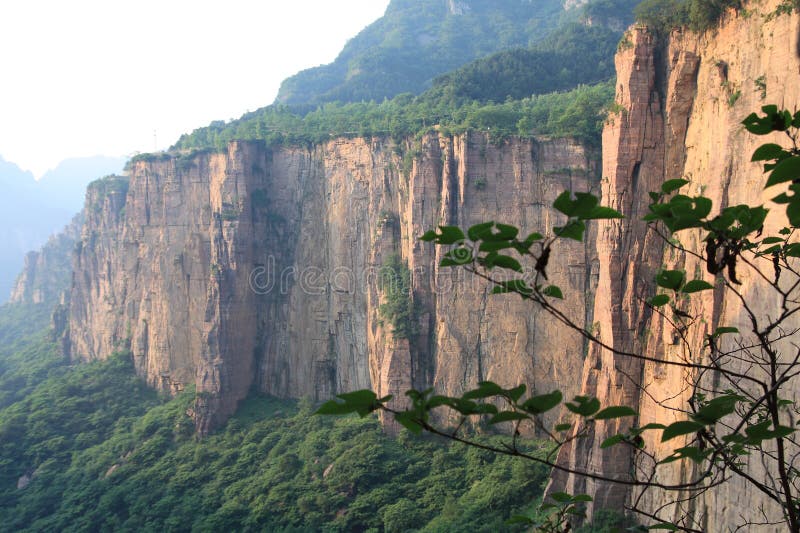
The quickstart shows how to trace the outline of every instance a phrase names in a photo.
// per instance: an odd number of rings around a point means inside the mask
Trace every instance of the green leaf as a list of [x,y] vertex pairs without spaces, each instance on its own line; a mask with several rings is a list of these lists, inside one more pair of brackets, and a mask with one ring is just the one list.
[[628,416],[636,416],[637,412],[631,408],[627,406],[611,406],[604,409],[597,413],[594,417],[597,420],[602,420],[618,418]]
[[529,234],[523,242],[527,245],[529,245],[533,243],[542,239],[543,239],[543,235],[542,234],[537,232],[534,232]]
[[647,527],[647,530],[661,530],[678,531],[680,530],[675,524],[664,522],[656,524]]
[[477,403],[471,412],[465,414],[474,414],[478,415],[485,414],[493,414],[491,415],[497,414],[498,410],[496,406],[492,404],[488,403]]
[[589,502],[593,501],[593,499],[590,495],[586,494],[577,494],[572,497],[572,501],[575,502]]
[[685,421],[680,421],[669,425],[663,432],[661,441],[664,442],[676,437],[700,431],[704,426],[697,422],[687,420]]
[[479,247],[479,252],[493,252],[505,249],[514,247],[514,243],[507,241],[482,241]]
[[427,409],[433,409],[440,406],[445,405],[451,405],[454,403],[452,398],[446,396],[440,395],[433,395],[425,404]]
[[713,289],[713,285],[705,281],[701,280],[690,280],[681,290],[681,292],[688,294],[697,292],[705,290]]
[[426,242],[433,241],[437,238],[437,233],[433,230],[429,230],[420,237],[420,241],[421,240]]
[[338,394],[337,397],[348,403],[355,404],[368,404],[374,402],[377,398],[376,394],[372,391],[367,389],[364,389],[346,393]]
[[559,424],[554,427],[555,431],[566,431],[572,428],[572,424],[566,423],[562,423],[564,424]]
[[446,257],[440,261],[439,266],[442,267],[447,267],[462,266],[462,263]]
[[[495,226],[499,231],[496,233],[492,233],[491,236],[492,240],[501,240],[505,241],[515,239],[519,232],[518,228],[514,226],[500,223],[496,223]],[[488,239],[487,235],[484,239]]]
[[764,440],[768,440],[776,438],[783,438],[793,433],[796,429],[785,426],[778,426],[778,428],[774,430],[768,429],[771,424],[771,420],[766,420],[760,423],[746,427],[745,431],[747,435],[747,444],[758,445]]
[[784,152],[783,148],[780,145],[772,143],[767,143],[757,148],[753,154],[751,161],[753,162],[778,159]]
[[571,495],[567,493],[563,492],[555,492],[550,494],[550,498],[559,503],[570,503],[573,501]]
[[606,439],[601,443],[600,448],[603,449],[610,447],[624,441],[625,436],[621,434],[617,434],[613,436]]
[[493,294],[499,294],[511,292],[517,293],[524,297],[532,294],[533,290],[528,286],[524,280],[520,279],[515,280],[499,281],[492,291]]
[[349,405],[333,400],[329,400],[321,405],[315,412],[314,414],[323,415],[340,415],[352,413],[356,410]]
[[684,179],[670,179],[663,183],[661,187],[661,191],[665,194],[669,194],[674,191],[680,188],[689,183],[689,181]]
[[621,213],[614,209],[609,207],[603,206],[597,206],[590,211],[587,215],[581,218],[586,220],[593,219],[620,219],[625,217]]
[[[575,200],[572,199],[572,195],[569,191],[565,191],[558,195],[553,203],[553,207],[569,217],[584,219],[592,218],[592,215],[600,201],[595,195],[589,193],[581,192],[575,193]],[[597,212],[598,216],[595,218],[611,218],[617,212],[609,208],[603,208],[603,210]]]
[[789,436],[797,430],[795,428],[784,426],[779,426],[772,432],[776,438],[783,438]]
[[540,414],[548,411],[554,408],[562,401],[563,397],[561,391],[557,390],[547,394],[534,396],[526,400],[520,407],[531,414]]
[[661,270],[656,277],[656,282],[658,286],[668,289],[671,289],[676,291],[680,288],[684,281],[685,275],[681,270]]
[[732,333],[739,333],[739,332],[738,328],[734,327],[721,326],[716,329],[712,335],[712,337],[717,337],[723,334]]
[[485,266],[490,269],[494,267],[499,267],[516,271],[517,272],[522,272],[522,267],[518,260],[509,256],[493,253],[485,258]]
[[582,219],[587,219],[591,213],[595,210],[599,202],[599,198],[590,193],[575,193],[576,199],[574,203],[573,213],[572,216]]
[[597,398],[584,396],[576,396],[572,401],[576,403],[565,403],[566,407],[572,412],[581,416],[588,417],[596,413],[600,408],[600,402]]
[[723,442],[730,443],[730,442],[737,443],[743,443],[748,440],[742,435],[738,433],[733,433],[726,435],[722,436]]
[[521,384],[516,387],[504,391],[505,395],[509,397],[513,402],[517,402],[527,390],[526,384]]
[[487,423],[491,425],[503,422],[523,420],[526,420],[530,418],[529,416],[522,413],[511,411],[502,411],[492,417]]
[[459,227],[455,226],[439,226],[441,233],[438,242],[443,245],[452,244],[462,241],[466,238],[463,232]]
[[337,397],[345,401],[346,404],[352,406],[357,413],[362,417],[363,417],[379,408],[376,395],[373,391],[364,389],[337,395]]
[[473,255],[471,249],[464,247],[458,247],[447,252],[440,263],[441,266],[455,266],[468,264],[473,261]]
[[772,171],[765,186],[767,188],[783,182],[789,181],[800,178],[800,157],[796,156],[792,156],[780,161]]
[[582,242],[585,229],[585,225],[583,221],[579,220],[571,220],[564,226],[557,226],[553,228],[556,235],[560,237],[567,238],[581,242]]
[[765,420],[757,424],[751,425],[746,427],[745,430],[748,442],[752,444],[759,444],[763,440],[767,439],[770,432],[769,432],[768,428],[771,424],[771,420]]
[[478,384],[478,388],[469,391],[462,395],[462,398],[466,400],[480,399],[489,397],[502,395],[504,393],[504,389],[495,383],[490,381],[483,381]]
[[422,427],[416,420],[413,412],[400,412],[395,415],[395,420],[411,432],[416,435],[420,435],[422,432]]
[[510,525],[524,524],[527,525],[535,525],[534,521],[530,518],[526,516],[522,515],[515,515],[505,521],[505,524]]
[[646,430],[657,429],[662,429],[662,430],[666,428],[667,427],[662,424],[656,423],[650,423],[635,430],[639,433],[640,433]]
[[776,105],[768,105],[761,107],[766,116],[760,117],[755,113],[752,113],[745,118],[742,123],[748,131],[756,135],[765,135],[775,131],[782,131],[791,125],[791,115],[787,112],[779,112]]
[[788,257],[800,257],[800,243],[791,243],[786,246],[784,251],[784,255]]
[[460,398],[451,398],[451,402],[449,405],[458,412],[463,415],[468,415],[477,414],[478,408],[478,403]]
[[660,294],[648,299],[648,303],[654,307],[659,307],[667,304],[670,300],[669,296],[665,294]]
[[706,425],[712,425],[725,416],[734,412],[737,403],[745,399],[741,396],[733,394],[729,394],[714,398],[699,409],[692,417],[696,421]]
[[574,211],[574,207],[571,198],[571,193],[568,191],[563,191],[556,199],[553,203],[553,207],[562,213],[568,216],[572,216]]
[[[800,226],[800,197],[796,193],[787,205],[786,212],[789,223],[793,226]],[[791,187],[794,188],[794,185]]]
[[483,236],[491,233],[491,229],[495,223],[492,221],[474,225],[469,228],[467,233],[469,237],[472,241],[477,241],[482,240]]
[[343,401],[331,400],[324,403],[316,412],[317,414],[330,415],[338,415],[356,412],[362,417],[379,408],[381,402],[379,402],[376,395],[371,390],[359,390],[352,392],[340,394],[336,397]]
[[550,285],[542,290],[542,294],[559,299],[563,299],[563,293],[559,287],[554,285]]

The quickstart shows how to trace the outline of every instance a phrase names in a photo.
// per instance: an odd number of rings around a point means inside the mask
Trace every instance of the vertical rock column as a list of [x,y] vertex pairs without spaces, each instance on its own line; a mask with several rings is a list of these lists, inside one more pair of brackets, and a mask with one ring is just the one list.
[[[656,85],[657,58],[654,37],[644,32],[635,32],[632,36],[632,46],[617,54],[618,104],[625,110],[610,117],[603,132],[603,168],[602,195],[603,203],[621,212],[626,219],[601,221],[598,226],[597,248],[600,266],[594,313],[600,320],[597,334],[602,341],[622,352],[642,353],[650,318],[648,309],[640,301],[652,293],[654,274],[662,262],[663,246],[640,219],[646,212],[649,200],[648,191],[658,190],[664,179],[664,125],[661,106],[661,96]],[[602,405],[638,406],[643,364],[639,359],[621,356],[592,344],[584,364],[581,394],[600,398]],[[580,471],[596,473],[612,479],[629,479],[632,455],[627,447],[617,446],[602,450],[598,444],[620,431],[627,421],[623,419],[595,423],[590,427],[589,435],[561,449],[558,460],[563,465]],[[566,476],[563,472],[554,471],[551,484],[554,490],[592,494],[596,508],[622,509],[628,496],[628,486],[591,480],[582,476]]]
[[252,270],[261,248],[254,230],[252,193],[263,181],[263,151],[256,145],[245,143],[230,143],[226,160],[218,162],[220,168],[212,169],[210,187],[212,216],[209,234],[211,238],[210,257],[210,271],[203,328],[203,342],[196,372],[197,397],[195,405],[194,416],[198,433],[204,434],[226,420],[249,391],[254,378],[258,316],[256,293],[250,283]]

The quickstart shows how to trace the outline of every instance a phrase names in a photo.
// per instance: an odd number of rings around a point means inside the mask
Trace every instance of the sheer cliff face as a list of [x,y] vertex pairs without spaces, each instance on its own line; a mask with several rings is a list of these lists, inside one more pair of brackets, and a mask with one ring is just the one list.
[[[574,142],[513,140],[494,146],[482,136],[447,137],[432,135],[399,145],[381,140],[346,139],[311,148],[268,148],[258,143],[231,143],[227,152],[134,163],[128,192],[99,187],[89,190],[84,229],[76,257],[69,315],[69,349],[74,359],[102,358],[129,343],[138,372],[156,387],[173,392],[195,383],[199,395],[193,412],[201,434],[223,421],[252,387],[277,396],[327,398],[336,393],[368,387],[401,400],[407,388],[432,386],[454,395],[488,378],[508,387],[524,382],[538,392],[561,388],[568,394],[576,393],[585,350],[581,340],[561,336],[554,322],[511,295],[489,297],[486,285],[464,273],[437,267],[442,251],[417,239],[425,230],[446,224],[469,225],[493,219],[517,225],[528,231],[547,229],[559,222],[549,206],[563,189],[589,190],[598,171],[590,153]],[[409,339],[396,338],[377,310],[385,297],[380,288],[381,267],[392,254],[399,254],[410,270],[418,333]],[[591,234],[587,244],[569,244],[550,277],[570,296],[566,307],[578,324],[591,319],[593,271],[597,264]]]
[[[664,180],[685,177],[691,181],[687,194],[705,194],[718,206],[768,201],[760,166],[749,161],[753,150],[764,142],[783,142],[779,137],[770,140],[749,135],[739,124],[744,117],[769,102],[791,109],[800,106],[800,86],[795,82],[800,71],[797,48],[799,23],[796,14],[765,21],[763,15],[774,10],[778,2],[771,1],[749,6],[749,16],[727,13],[719,29],[704,35],[674,33],[660,43],[642,30],[632,30],[617,56],[617,102],[623,111],[611,117],[603,132],[603,201],[625,213],[626,220],[600,223],[597,242],[600,271],[594,311],[599,320],[600,338],[622,351],[632,351],[663,360],[679,360],[682,348],[672,342],[673,329],[644,309],[640,298],[655,294],[654,275],[659,267],[682,268],[691,275],[713,281],[696,261],[673,253],[638,220],[647,212],[647,192],[658,190]],[[662,364],[646,363],[592,348],[583,370],[583,393],[598,396],[604,404],[637,405],[640,425],[655,421],[669,423],[682,417],[665,407],[685,405],[690,393],[682,370]],[[763,502],[768,516],[780,516],[758,494],[734,480],[696,500],[691,510],[703,530],[722,531],[740,524],[743,516]],[[582,470],[597,471],[606,475],[627,477],[632,459],[619,446],[600,451],[598,444],[618,430],[616,424],[596,424],[594,436],[562,451],[560,461]],[[706,334],[720,325],[738,326],[744,331],[747,327],[739,303],[724,299],[720,290],[693,297],[692,310],[707,319]],[[631,495],[623,487],[556,475],[553,487],[594,494],[596,507],[620,509]],[[752,273],[742,274],[742,290],[760,313],[775,308]],[[675,495],[653,491],[640,503],[643,508],[654,509],[675,499]],[[693,469],[687,465],[662,473],[658,480],[664,484],[689,478]],[[689,248],[700,249],[697,234],[683,234],[680,241]],[[704,332],[699,332],[689,341],[694,352],[700,354]],[[648,448],[666,450],[654,434]],[[759,79],[766,82],[765,92],[755,82]],[[670,440],[670,450],[681,445]],[[780,215],[767,223],[779,224]]]
[[10,296],[9,303],[30,303],[37,304],[47,302],[57,302],[63,291],[69,288],[71,279],[72,255],[75,244],[79,240],[83,221],[80,213],[59,233],[51,237],[40,250],[28,252],[25,257],[23,269],[16,280]]

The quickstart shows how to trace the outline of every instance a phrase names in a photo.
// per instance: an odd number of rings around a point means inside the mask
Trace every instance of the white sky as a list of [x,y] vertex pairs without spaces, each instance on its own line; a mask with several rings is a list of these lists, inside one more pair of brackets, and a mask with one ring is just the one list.
[[116,156],[167,148],[182,134],[217,119],[227,120],[273,102],[282,80],[300,70],[332,61],[348,39],[384,13],[389,0],[67,0],[3,0],[0,4],[0,156],[39,176],[65,158],[98,155]]

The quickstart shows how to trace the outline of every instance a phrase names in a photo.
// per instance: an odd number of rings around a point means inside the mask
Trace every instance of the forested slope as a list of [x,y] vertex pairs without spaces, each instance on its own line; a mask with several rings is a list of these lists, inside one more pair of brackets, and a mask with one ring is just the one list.
[[195,397],[191,390],[171,399],[158,396],[134,375],[130,354],[123,351],[104,362],[70,365],[57,355],[46,326],[49,312],[46,306],[6,305],[0,312],[0,531],[96,531],[401,531],[411,527],[425,531],[493,531],[514,530],[503,522],[514,513],[534,508],[548,473],[541,467],[454,445],[402,436],[398,440],[384,435],[375,419],[315,417],[308,401],[290,402],[252,396],[225,427],[201,441],[196,440],[188,411]]

